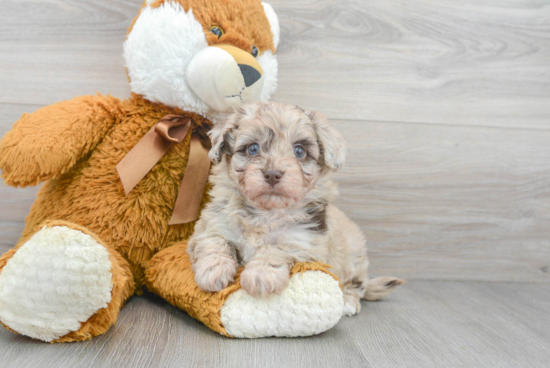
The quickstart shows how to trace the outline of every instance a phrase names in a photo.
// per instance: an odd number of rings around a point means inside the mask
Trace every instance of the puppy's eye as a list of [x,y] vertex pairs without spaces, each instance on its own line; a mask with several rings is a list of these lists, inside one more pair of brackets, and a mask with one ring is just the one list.
[[260,150],[260,148],[258,144],[252,144],[248,147],[247,151],[249,155],[253,156],[258,154]]
[[218,26],[214,26],[210,28],[210,32],[215,35],[219,38],[225,34],[224,30]]
[[294,153],[296,157],[300,159],[304,157],[306,154],[306,152],[303,147],[299,146],[294,146]]
[[251,53],[254,58],[257,58],[259,53],[259,52],[258,48],[254,45],[253,44]]

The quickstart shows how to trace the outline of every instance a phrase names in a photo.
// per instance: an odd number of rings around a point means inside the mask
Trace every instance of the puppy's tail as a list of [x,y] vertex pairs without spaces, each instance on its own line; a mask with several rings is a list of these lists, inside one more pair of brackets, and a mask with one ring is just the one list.
[[380,299],[390,294],[397,286],[405,284],[406,280],[399,279],[394,277],[385,276],[383,277],[379,277],[368,281],[367,288],[363,298],[370,301],[375,301]]

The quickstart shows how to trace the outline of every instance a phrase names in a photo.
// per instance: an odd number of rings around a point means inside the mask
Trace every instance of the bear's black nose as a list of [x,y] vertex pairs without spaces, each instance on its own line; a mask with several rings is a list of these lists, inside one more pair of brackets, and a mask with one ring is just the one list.
[[244,78],[246,88],[252,85],[256,82],[261,78],[261,74],[254,68],[248,65],[244,64],[238,64],[239,67]]

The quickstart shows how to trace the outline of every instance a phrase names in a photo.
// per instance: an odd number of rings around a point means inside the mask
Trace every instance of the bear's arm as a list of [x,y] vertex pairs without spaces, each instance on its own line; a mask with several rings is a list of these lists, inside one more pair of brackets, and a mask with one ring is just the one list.
[[4,181],[9,185],[23,187],[37,185],[41,182],[52,178],[56,178],[68,171],[76,162],[88,153],[99,143],[121,114],[121,101],[112,96],[81,96],[68,101],[61,102],[42,108],[31,114],[25,114],[17,121],[9,132],[0,140],[0,167]]

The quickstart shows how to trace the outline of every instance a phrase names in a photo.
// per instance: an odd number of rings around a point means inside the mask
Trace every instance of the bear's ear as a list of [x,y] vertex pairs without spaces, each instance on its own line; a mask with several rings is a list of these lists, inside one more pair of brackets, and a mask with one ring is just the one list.
[[326,166],[333,171],[339,170],[344,164],[346,156],[346,144],[344,139],[339,132],[330,125],[327,118],[324,114],[317,112],[306,112],[313,124],[316,132],[318,141],[321,147],[322,157]]
[[214,125],[214,126],[208,133],[211,139],[212,147],[209,153],[209,159],[215,164],[220,162],[224,153],[233,154],[233,148],[235,137],[231,134],[233,130],[238,128],[239,123],[243,110],[242,108],[238,108],[235,113],[227,120]]
[[280,29],[278,17],[273,8],[270,4],[263,2],[262,3],[263,7],[270,24],[272,33],[273,33],[273,40],[275,48],[277,49],[278,47],[280,36]]

